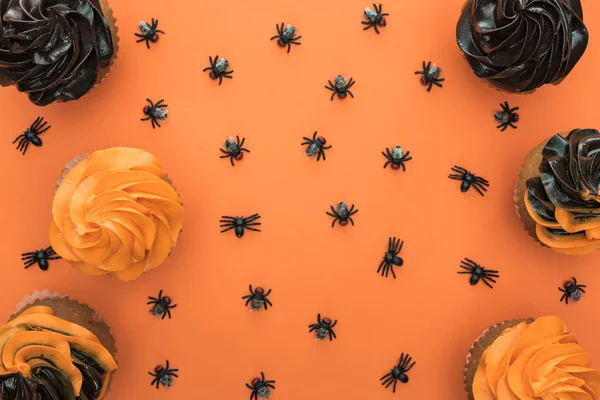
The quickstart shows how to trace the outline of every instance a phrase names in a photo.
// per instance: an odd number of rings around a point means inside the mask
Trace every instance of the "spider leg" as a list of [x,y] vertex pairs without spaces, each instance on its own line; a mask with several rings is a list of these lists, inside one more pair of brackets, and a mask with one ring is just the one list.
[[289,41],[287,45],[288,46],[287,53],[289,54],[291,50],[291,44]]
[[441,80],[435,80],[431,82],[433,84],[439,87],[443,87],[443,85],[438,82],[444,81],[443,80],[443,79]]
[[416,363],[414,360],[411,365],[407,368],[406,368],[404,372],[406,373],[407,372],[411,370],[412,368]]
[[391,372],[387,374],[380,378],[380,381],[385,379],[386,378],[387,378],[391,376]]
[[271,301],[265,298],[265,302],[269,304],[268,305],[272,307],[272,303],[270,302]]
[[222,76],[223,78],[232,79],[232,76],[228,76],[230,75],[235,71],[229,71],[227,72],[222,73]]
[[24,263],[24,268],[28,268],[36,263],[36,261],[34,258],[33,260],[29,260],[25,265]]
[[23,148],[23,154],[24,156],[29,146],[30,142],[28,140]]
[[518,129],[518,126],[515,125],[511,122],[509,122],[508,125],[515,129]]
[[155,29],[156,34],[157,33],[160,33],[165,34],[165,32],[161,30]]
[[430,92],[432,88],[433,82],[430,82],[427,89],[427,92]]
[[26,136],[23,134],[19,135],[12,143],[13,144],[19,140],[20,138],[24,138]]
[[240,140],[239,136],[236,136],[237,144],[240,149],[243,145],[245,141],[245,138],[242,138],[241,143]]
[[374,29],[377,34],[381,34],[380,33],[378,29],[377,24],[373,24],[373,27]]
[[140,35],[136,34],[139,38],[140,37],[142,38],[138,40],[136,40],[136,43],[139,43],[145,40],[146,40],[144,35]]
[[349,94],[350,94],[351,97],[354,98],[354,96],[351,91],[347,90],[345,91]]
[[228,228],[221,231],[221,233],[223,233],[230,230],[235,228],[235,226],[232,226]]
[[484,196],[484,194],[476,185],[472,185],[481,196]]
[[230,155],[230,152],[227,151],[220,148],[219,150],[223,153],[227,155],[225,156],[220,157],[222,158],[226,157]]
[[149,50],[150,48],[150,43],[149,45],[150,41],[148,38],[144,40],[146,40],[146,45]]
[[378,268],[377,273],[379,274],[381,270],[384,266],[386,264],[385,260],[381,262]]
[[401,168],[402,167],[404,173],[406,170],[404,163],[400,163]]
[[247,388],[252,389],[253,389],[252,385],[251,387],[247,382],[246,384]]
[[396,276],[394,271],[394,267],[391,263],[389,269],[390,270],[394,279],[396,279]]
[[245,296],[248,297],[247,301],[245,302],[245,306],[249,306],[247,305],[253,300],[253,296]]
[[260,232],[262,231],[259,229],[257,229],[245,226],[247,227],[244,228],[251,231]]
[[[464,264],[470,264],[474,266],[479,266],[479,264],[478,264],[474,261],[470,259],[465,257],[464,261],[465,260],[468,262]],[[462,261],[463,263],[465,262],[463,261]]]
[[223,77],[222,75],[219,75],[219,85],[223,84],[222,83]]
[[319,328],[317,327],[310,327],[309,332],[310,333],[316,330],[317,329]]
[[355,226],[355,224],[352,218],[350,217],[348,217],[348,220],[351,222],[352,226]]
[[250,150],[249,150],[245,148],[241,148],[240,150],[241,152],[245,152],[250,153]]
[[363,29],[363,30],[367,30],[373,27],[374,25],[370,22],[367,24],[364,25],[368,25],[364,28]]
[[234,157],[232,153],[229,157],[230,157],[230,162],[233,168],[234,164],[235,166],[234,161]]
[[394,381],[395,383],[395,379],[393,379],[389,381],[385,387],[388,388]]
[[488,282],[486,277],[482,277],[482,279],[481,279],[488,287],[493,288],[493,286]]
[[[166,311],[166,315],[168,315],[169,319],[171,319],[171,315],[170,308],[173,308],[171,307],[167,307]],[[164,314],[162,318],[164,319]]]
[[394,394],[396,390],[397,380],[394,380],[393,388],[393,392]]

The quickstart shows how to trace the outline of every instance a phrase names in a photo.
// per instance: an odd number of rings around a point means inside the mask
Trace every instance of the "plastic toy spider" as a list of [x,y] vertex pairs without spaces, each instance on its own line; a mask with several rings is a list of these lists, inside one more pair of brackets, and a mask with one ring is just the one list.
[[298,45],[302,44],[296,40],[301,39],[301,36],[294,37],[296,29],[293,25],[287,24],[284,30],[284,23],[282,22],[280,27],[277,23],[276,26],[278,35],[273,36],[270,40],[278,39],[277,42],[280,47],[284,47],[287,46],[287,53],[289,53],[291,49],[291,44]]
[[380,378],[381,384],[387,388],[391,385],[393,385],[393,393],[395,393],[396,389],[397,382],[399,381],[402,383],[408,383],[409,379],[406,372],[409,372],[416,363],[412,359],[407,352],[406,356],[403,352],[400,357],[399,363],[387,374]]
[[391,272],[394,279],[396,278],[393,267],[398,266],[399,267],[403,265],[403,259],[398,256],[402,249],[404,242],[399,239],[394,238],[390,237],[388,244],[388,249],[384,256],[382,261],[376,273],[380,273],[382,277],[385,275],[386,279],[388,277],[388,273]]
[[221,152],[225,154],[219,158],[230,158],[231,165],[234,166],[234,159],[239,161],[242,160],[244,155],[243,152],[250,152],[249,150],[243,147],[244,141],[245,143],[245,138],[240,139],[237,135],[235,141],[232,136],[225,141],[224,149],[220,149]]
[[331,342],[335,338],[337,338],[335,333],[333,329],[337,323],[337,319],[333,322],[330,318],[325,318],[324,317],[322,321],[319,313],[317,319],[317,323],[309,325],[309,333],[315,331],[315,340],[321,340],[328,336]]
[[157,125],[160,129],[161,126],[159,121],[166,121],[168,112],[169,111],[165,108],[169,106],[163,103],[164,99],[159,100],[156,104],[152,102],[153,101],[148,98],[145,100],[150,104],[143,107],[143,112],[146,116],[145,118],[141,118],[141,122],[142,121],[150,120],[152,124],[153,130]]
[[270,398],[270,389],[275,389],[275,386],[273,384],[277,381],[271,380],[266,380],[263,372],[261,372],[261,378],[253,378],[251,385],[246,383],[248,389],[253,390],[250,396],[250,400],[258,400],[258,398]]
[[242,299],[247,299],[244,306],[248,306],[250,302],[250,310],[253,311],[259,310],[262,306],[266,310],[268,309],[268,305],[272,306],[272,304],[267,297],[271,292],[270,288],[266,294],[262,287],[257,287],[256,290],[253,290],[252,285],[249,285],[250,295],[243,296]]
[[560,300],[561,302],[564,300],[566,304],[569,304],[569,298],[574,302],[578,302],[582,297],[585,292],[583,288],[588,287],[585,285],[577,284],[577,281],[575,277],[573,277],[572,280],[565,282],[562,289],[559,286],[558,290],[563,293],[563,294]]
[[378,35],[380,33],[378,27],[386,27],[386,16],[389,16],[389,13],[382,13],[382,3],[377,6],[374,2],[373,6],[374,10],[365,6],[364,15],[367,21],[362,21],[361,23],[367,26],[362,29],[367,30],[373,27],[375,31]]
[[496,112],[494,116],[496,121],[501,124],[496,127],[502,131],[505,131],[509,126],[515,129],[519,128],[513,124],[519,121],[519,114],[514,111],[519,110],[519,107],[510,108],[508,102],[504,102],[504,104],[500,104],[502,111]]
[[467,270],[465,271],[458,271],[457,274],[470,274],[470,284],[475,285],[481,281],[483,281],[488,287],[493,288],[492,284],[489,282],[496,283],[495,278],[499,278],[499,274],[497,270],[488,270],[484,268],[475,262],[467,258],[465,258],[461,263],[460,268]]
[[346,80],[343,76],[339,75],[335,78],[334,83],[328,80],[328,85],[324,87],[333,92],[331,96],[331,102],[337,93],[338,98],[342,99],[346,98],[348,93],[354,99],[353,93],[349,90],[355,83],[352,77],[350,79],[347,83]]
[[153,304],[152,308],[150,309],[150,313],[155,316],[159,316],[162,315],[160,319],[164,319],[167,315],[171,320],[171,314],[170,309],[175,308],[178,304],[171,305],[171,298],[168,296],[162,296],[163,290],[160,290],[157,298],[148,296],[149,302],[148,300],[147,304]]
[[489,187],[489,182],[483,178],[479,177],[474,174],[463,168],[458,166],[455,166],[450,169],[458,174],[450,174],[448,177],[451,179],[458,180],[462,181],[461,188],[461,192],[465,192],[469,190],[471,186],[482,196],[484,196],[484,191],[488,191],[486,187]]
[[164,368],[160,365],[156,366],[153,373],[149,371],[148,374],[156,378],[154,378],[151,383],[151,386],[155,385],[158,390],[160,385],[166,387],[170,387],[173,382],[173,377],[179,377],[175,372],[180,371],[177,369],[169,369],[169,360],[166,360],[166,365]]
[[135,35],[141,39],[137,40],[136,43],[145,42],[148,49],[150,49],[150,42],[155,43],[159,40],[159,33],[166,34],[161,30],[156,29],[159,21],[152,18],[150,24],[144,21],[139,21],[139,27],[140,33],[135,33]]
[[303,145],[307,145],[305,153],[306,155],[311,156],[317,154],[317,162],[322,157],[325,162],[326,159],[325,154],[325,150],[329,149],[333,146],[325,146],[327,140],[322,136],[317,137],[317,131],[315,131],[312,138],[304,137],[303,138],[305,141],[300,144]]
[[436,64],[432,64],[430,60],[426,65],[424,60],[422,66],[422,71],[416,71],[415,74],[422,75],[421,79],[421,83],[425,86],[427,86],[427,92],[431,91],[433,84],[439,87],[443,87],[441,83],[446,79],[438,77],[441,75],[441,70]]
[[246,229],[252,231],[261,232],[261,230],[253,227],[254,226],[262,225],[256,220],[260,219],[260,215],[257,213],[247,217],[239,217],[223,216],[220,222],[222,223],[220,227],[225,229],[222,230],[221,233],[234,229],[235,229],[235,233],[238,238],[242,238]]
[[354,227],[354,222],[351,216],[355,214],[359,211],[354,209],[354,203],[348,210],[348,205],[344,202],[339,202],[336,207],[330,206],[332,213],[326,211],[326,214],[334,218],[332,222],[332,229],[334,226],[336,221],[339,221],[339,225],[343,226],[347,225],[349,220]]
[[235,71],[226,71],[229,67],[229,62],[223,58],[219,58],[218,54],[213,60],[209,55],[209,60],[211,66],[204,69],[203,68],[203,72],[210,71],[209,75],[211,79],[215,80],[219,78],[219,85],[222,85],[223,78],[232,79],[231,74]]
[[26,269],[37,263],[39,268],[44,271],[48,270],[49,266],[48,260],[54,260],[61,259],[61,257],[57,255],[51,246],[46,247],[48,248],[38,250],[31,252],[23,253],[21,259],[24,264],[24,268]]
[[385,169],[390,163],[392,169],[397,170],[402,166],[403,171],[406,171],[405,165],[404,163],[413,159],[409,156],[410,152],[408,150],[405,154],[403,151],[403,148],[399,146],[395,146],[391,151],[386,147],[386,153],[382,152],[383,156],[387,158],[388,161],[383,165]]
[[38,117],[23,134],[19,135],[12,143],[13,144],[18,141],[17,150],[21,152],[24,156],[30,144],[32,144],[37,147],[41,147],[43,143],[39,136],[51,128],[51,126],[46,126],[48,121],[44,121],[44,117]]

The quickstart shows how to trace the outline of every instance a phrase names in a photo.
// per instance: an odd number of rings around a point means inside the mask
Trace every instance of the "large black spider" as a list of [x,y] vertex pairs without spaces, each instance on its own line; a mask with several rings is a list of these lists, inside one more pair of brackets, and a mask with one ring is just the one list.
[[282,22],[280,27],[277,23],[276,26],[278,35],[273,36],[270,40],[278,39],[277,42],[280,47],[288,46],[287,53],[289,53],[291,49],[291,44],[298,45],[302,44],[296,40],[301,39],[301,36],[294,37],[296,30],[294,26],[290,24],[287,24],[284,30],[284,23]]
[[44,121],[44,117],[38,117],[23,134],[19,135],[12,143],[13,144],[18,141],[17,150],[21,152],[24,156],[30,144],[32,144],[37,147],[40,147],[44,144],[39,136],[51,128],[51,126],[46,126],[48,122]]
[[254,378],[251,384],[245,383],[248,389],[253,390],[250,396],[250,400],[257,400],[258,397],[265,398],[270,398],[270,389],[275,389],[275,386],[273,384],[277,381],[271,380],[266,380],[263,372],[261,372],[261,378]]
[[159,100],[157,103],[153,103],[148,97],[146,100],[150,105],[144,105],[143,112],[146,116],[145,118],[141,118],[141,122],[142,121],[150,120],[152,124],[153,130],[157,125],[160,129],[161,126],[159,121],[166,121],[167,117],[168,110],[165,108],[169,106],[163,103],[164,99]]
[[349,90],[355,83],[352,77],[350,79],[347,83],[346,80],[343,76],[339,75],[334,79],[335,84],[330,81],[332,80],[328,80],[328,85],[325,86],[325,88],[333,92],[331,96],[331,102],[337,93],[338,98],[342,99],[346,98],[348,93],[354,99],[353,93]]
[[395,367],[393,367],[389,373],[380,378],[381,384],[387,388],[393,384],[393,393],[395,393],[397,382],[399,381],[402,383],[408,383],[409,379],[406,372],[409,372],[416,363],[412,359],[407,352],[406,356],[403,352],[400,357],[399,362]]
[[172,377],[179,377],[175,372],[180,371],[177,369],[169,369],[169,360],[166,360],[166,364],[164,368],[160,365],[157,365],[154,370],[154,373],[148,371],[148,374],[156,378],[154,378],[151,383],[151,386],[156,385],[156,389],[159,389],[159,384],[165,387],[169,387],[172,385],[173,381]]
[[62,258],[57,255],[52,247],[48,246],[47,248],[38,250],[31,252],[23,253],[21,259],[24,264],[24,268],[26,269],[37,263],[39,268],[44,271],[48,270],[49,266],[48,260],[56,260]]
[[509,126],[515,129],[519,128],[513,124],[519,121],[519,114],[514,111],[519,110],[519,107],[510,108],[508,102],[504,102],[504,104],[500,104],[502,111],[499,111],[494,114],[495,120],[501,124],[496,127],[499,129],[501,129],[501,131],[505,131]]
[[236,136],[236,141],[231,137],[226,140],[223,150],[221,147],[220,151],[226,155],[220,156],[220,158],[230,158],[231,165],[234,166],[234,159],[239,161],[243,159],[243,152],[250,152],[249,150],[243,147],[244,141],[245,143],[245,138],[242,138],[240,142],[240,136]]
[[398,256],[402,249],[404,242],[399,239],[394,238],[390,237],[388,244],[388,249],[384,256],[382,261],[376,273],[380,273],[383,278],[384,274],[387,279],[388,273],[391,272],[394,279],[396,278],[393,267],[398,266],[399,267],[403,265],[403,259]]
[[261,230],[253,227],[254,226],[262,225],[256,220],[260,219],[260,215],[257,213],[247,217],[239,217],[223,216],[220,222],[223,223],[219,226],[222,228],[226,228],[221,231],[221,233],[234,229],[235,229],[235,233],[238,238],[242,238],[246,229],[252,231],[261,232]]
[[423,75],[421,78],[421,83],[425,86],[427,86],[427,92],[431,91],[433,84],[439,87],[443,87],[441,83],[446,79],[440,78],[441,70],[436,64],[432,64],[430,60],[426,65],[424,60],[422,66],[422,71],[416,71],[415,74]]
[[322,340],[328,335],[331,342],[335,338],[337,338],[335,333],[333,329],[337,324],[337,320],[333,321],[329,318],[325,318],[324,317],[322,321],[319,313],[317,319],[317,323],[309,325],[309,333],[315,331],[315,340]]
[[577,284],[577,280],[574,276],[571,280],[565,282],[562,288],[559,287],[558,290],[563,293],[560,300],[562,303],[563,299],[567,305],[570,298],[574,302],[578,302],[582,297],[585,292],[583,288],[588,287],[585,285]]
[[229,62],[223,58],[219,58],[218,54],[213,60],[209,55],[210,67],[203,69],[203,73],[210,70],[209,77],[214,80],[219,79],[219,85],[221,85],[223,78],[232,79],[231,75],[234,71],[233,70],[229,71],[227,70],[229,67]]
[[307,145],[305,153],[306,155],[311,156],[317,154],[317,161],[319,161],[321,157],[326,160],[325,154],[325,150],[329,149],[333,146],[325,146],[327,140],[322,136],[317,137],[317,131],[315,131],[312,138],[304,137],[303,138],[305,141],[300,144],[303,145]]
[[148,49],[150,49],[150,42],[155,43],[160,39],[158,33],[166,33],[157,29],[159,21],[152,18],[150,24],[144,21],[140,21],[139,25],[139,29],[141,33],[133,33],[138,37],[142,39],[137,40],[136,43],[145,42]]
[[326,211],[326,214],[334,218],[331,226],[334,227],[336,221],[339,221],[339,226],[344,226],[351,222],[352,226],[354,226],[354,222],[351,216],[355,214],[359,211],[354,209],[354,205],[353,203],[349,210],[346,202],[339,202],[336,207],[330,206],[332,213]]
[[162,296],[163,290],[160,290],[157,298],[149,296],[148,299],[151,300],[146,303],[149,304],[153,304],[152,308],[150,309],[150,313],[155,316],[159,316],[162,315],[160,319],[164,319],[167,315],[171,320],[171,314],[170,309],[175,308],[178,304],[171,305],[172,299],[168,296]]
[[458,180],[462,181],[461,188],[461,192],[467,192],[472,185],[481,196],[485,196],[483,192],[487,191],[487,187],[489,187],[489,182],[485,179],[476,175],[461,167],[455,165],[455,166],[451,168],[457,174],[450,174],[448,177],[451,179]]
[[409,156],[410,152],[409,151],[403,152],[403,148],[399,146],[395,146],[391,152],[389,148],[386,148],[386,153],[382,152],[383,156],[387,158],[388,161],[383,165],[385,169],[390,163],[392,169],[396,170],[402,167],[403,171],[406,171],[405,165],[404,163],[413,159]]
[[499,274],[497,270],[488,270],[484,268],[475,262],[467,258],[466,258],[460,262],[462,263],[459,267],[467,271],[458,271],[457,274],[470,274],[470,284],[475,285],[480,282],[480,280],[484,282],[488,287],[493,288],[492,284],[489,282],[496,283],[495,278],[499,278]]
[[250,295],[243,296],[242,299],[247,299],[244,306],[248,306],[250,302],[250,307],[252,311],[259,310],[262,306],[266,310],[268,309],[268,305],[272,306],[272,304],[267,297],[271,292],[270,288],[266,294],[262,287],[257,287],[256,290],[253,290],[252,285],[249,285]]
[[378,35],[380,33],[378,27],[386,27],[386,16],[389,16],[389,13],[382,13],[382,4],[380,3],[378,7],[374,2],[373,6],[374,10],[365,6],[364,15],[367,21],[361,21],[362,25],[367,25],[363,30],[373,28]]

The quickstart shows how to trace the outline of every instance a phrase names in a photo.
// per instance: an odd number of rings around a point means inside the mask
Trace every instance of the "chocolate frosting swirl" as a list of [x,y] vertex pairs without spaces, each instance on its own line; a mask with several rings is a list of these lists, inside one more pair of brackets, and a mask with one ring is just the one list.
[[0,0],[0,86],[16,85],[19,91],[26,92],[33,103],[43,107],[55,101],[63,102],[78,99],[88,92],[96,83],[99,72],[109,67],[114,51],[110,28],[101,8],[99,0]]
[[580,0],[467,0],[457,25],[456,33],[459,47],[465,54],[467,60],[478,77],[488,79],[491,84],[503,90],[514,92],[524,92],[531,91],[547,83],[557,84],[571,71],[586,49],[589,35],[583,21],[583,15]]

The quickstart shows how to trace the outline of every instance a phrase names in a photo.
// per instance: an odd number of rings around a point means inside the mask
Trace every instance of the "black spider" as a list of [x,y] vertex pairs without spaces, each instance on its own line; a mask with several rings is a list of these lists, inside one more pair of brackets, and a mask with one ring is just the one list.
[[353,203],[349,210],[346,202],[339,202],[336,207],[330,206],[332,213],[326,211],[326,214],[334,218],[331,226],[334,227],[336,221],[339,221],[339,225],[343,226],[347,225],[349,220],[354,227],[354,222],[351,216],[355,214],[359,211],[354,209],[354,205]]
[[403,152],[403,148],[399,146],[395,146],[391,152],[389,148],[386,148],[386,153],[382,152],[383,156],[387,158],[388,161],[383,165],[385,169],[390,163],[392,169],[396,170],[402,167],[403,171],[406,171],[405,165],[404,163],[413,159],[409,157],[410,151]]
[[479,177],[474,174],[463,168],[458,166],[455,166],[450,169],[458,174],[450,174],[448,177],[451,179],[458,180],[462,181],[461,188],[461,192],[467,192],[472,185],[481,196],[485,196],[483,192],[487,191],[487,187],[489,187],[489,182],[483,178]]
[[257,213],[247,217],[239,217],[223,216],[220,222],[223,223],[219,226],[226,229],[222,229],[221,233],[228,231],[235,228],[235,233],[238,238],[243,237],[245,229],[258,232],[262,230],[252,227],[255,226],[261,225],[261,222],[256,222],[261,216]]
[[232,79],[231,74],[235,71],[226,71],[229,67],[229,62],[223,58],[219,59],[218,55],[213,59],[209,55],[209,60],[211,66],[204,69],[203,68],[203,72],[210,71],[209,75],[211,79],[215,80],[219,78],[219,85],[221,85],[223,78]]
[[382,3],[377,6],[374,2],[373,6],[374,10],[365,6],[364,15],[367,21],[360,22],[364,25],[368,25],[362,30],[373,28],[378,35],[380,33],[378,27],[386,27],[386,20],[385,16],[389,16],[389,13],[382,13]]
[[270,389],[275,389],[275,386],[273,384],[277,381],[271,380],[265,380],[265,376],[263,372],[261,372],[261,378],[253,378],[251,385],[246,383],[246,387],[252,391],[250,396],[250,400],[261,398],[270,398]]
[[585,285],[577,284],[577,280],[574,276],[572,279],[564,283],[563,288],[558,288],[559,291],[563,293],[560,300],[562,303],[563,299],[567,305],[570,298],[574,302],[578,302],[582,297],[585,292],[583,288],[588,287]]
[[259,310],[262,306],[266,310],[268,309],[268,305],[272,306],[272,304],[267,297],[271,292],[270,288],[266,294],[262,287],[257,287],[256,290],[253,290],[252,285],[249,285],[250,295],[243,296],[242,299],[247,299],[244,306],[248,306],[250,302],[250,307],[252,311]]
[[172,299],[168,296],[162,296],[163,290],[160,290],[157,298],[148,296],[149,302],[148,300],[147,304],[153,304],[152,308],[150,309],[150,313],[155,316],[159,316],[162,315],[161,319],[163,319],[168,315],[169,319],[171,319],[171,314],[170,309],[175,308],[178,304],[171,305]]
[[407,352],[406,356],[403,352],[400,357],[399,363],[387,374],[380,378],[381,384],[387,388],[393,384],[393,393],[395,393],[396,389],[397,382],[399,381],[402,383],[408,383],[409,379],[406,372],[409,372],[416,363],[412,359]]
[[152,380],[151,385],[156,385],[156,389],[159,389],[159,385],[163,385],[164,387],[168,387],[172,385],[173,381],[172,377],[179,377],[175,372],[180,371],[177,369],[169,369],[169,362],[167,359],[165,368],[160,365],[156,366],[153,373],[149,371],[148,372],[151,376],[156,377]]
[[245,141],[245,137],[240,140],[239,136],[236,136],[236,141],[231,137],[226,140],[225,144],[224,149],[220,149],[221,152],[225,154],[219,158],[230,158],[231,165],[234,166],[234,159],[239,161],[243,159],[243,152],[250,152],[249,150],[243,147]]
[[441,69],[435,64],[432,65],[431,61],[426,64],[424,60],[422,66],[422,71],[416,71],[415,74],[423,75],[421,78],[421,83],[425,86],[427,86],[427,92],[431,91],[433,84],[439,87],[443,87],[441,83],[446,79],[439,77],[441,73]]
[[164,108],[169,106],[163,103],[164,99],[159,100],[156,104],[151,101],[148,97],[146,100],[150,105],[144,105],[143,112],[146,116],[145,118],[141,118],[141,121],[151,120],[153,130],[157,125],[160,129],[161,126],[159,121],[166,121],[167,117],[168,110]]
[[325,86],[325,88],[333,92],[331,96],[331,102],[337,93],[338,98],[342,99],[346,98],[348,93],[354,99],[353,93],[349,90],[355,83],[352,77],[350,79],[347,83],[346,80],[343,76],[339,75],[335,78],[334,83],[328,80],[328,85]]
[[465,271],[457,271],[458,274],[471,274],[470,281],[470,285],[476,285],[480,280],[484,282],[488,287],[493,288],[490,282],[496,283],[495,278],[499,278],[499,274],[497,270],[488,270],[484,268],[475,262],[467,258],[465,258],[461,263],[460,268],[467,270]]
[[333,329],[337,323],[337,319],[333,322],[330,318],[325,318],[324,317],[322,321],[319,313],[317,319],[317,323],[309,325],[309,333],[315,331],[315,336],[316,340],[322,340],[328,335],[331,342],[335,338],[337,338],[335,333]]
[[144,21],[140,21],[139,25],[139,29],[141,33],[135,33],[135,35],[142,39],[140,39],[135,42],[139,43],[145,41],[148,49],[150,49],[150,42],[155,43],[160,39],[158,33],[166,33],[157,29],[158,23],[159,21],[152,18],[150,24]]
[[329,149],[333,146],[325,146],[327,140],[322,136],[317,137],[317,131],[315,131],[312,138],[304,137],[303,138],[305,141],[300,144],[303,145],[307,145],[305,153],[306,155],[311,156],[317,154],[317,161],[319,161],[321,157],[326,160],[325,154],[325,150]]
[[402,249],[404,242],[399,239],[389,237],[388,249],[384,256],[382,261],[376,273],[380,273],[382,277],[385,275],[386,279],[388,277],[388,273],[391,271],[393,278],[396,279],[393,267],[398,266],[399,267],[403,265],[403,259],[398,256]]
[[301,39],[301,36],[294,37],[296,30],[296,28],[290,24],[286,25],[284,30],[284,23],[282,22],[280,27],[277,23],[276,26],[278,35],[273,36],[270,40],[278,39],[277,43],[281,47],[288,46],[287,53],[289,53],[291,49],[291,44],[300,45],[302,44],[296,40]]
[[519,114],[514,111],[519,110],[519,107],[510,108],[508,102],[504,102],[504,104],[500,104],[502,111],[496,112],[494,116],[496,120],[501,124],[496,127],[502,131],[505,131],[509,126],[515,129],[519,128],[513,124],[519,121]]
[[31,252],[23,253],[21,259],[24,264],[24,268],[26,269],[37,263],[39,268],[44,271],[48,270],[49,266],[48,260],[56,260],[62,258],[57,255],[52,247],[48,246],[47,248],[38,250]]
[[24,156],[31,142],[35,147],[40,147],[44,144],[39,136],[51,128],[51,126],[46,126],[48,122],[44,121],[44,117],[38,117],[23,134],[19,135],[12,143],[15,144],[18,140],[17,150],[21,152]]

